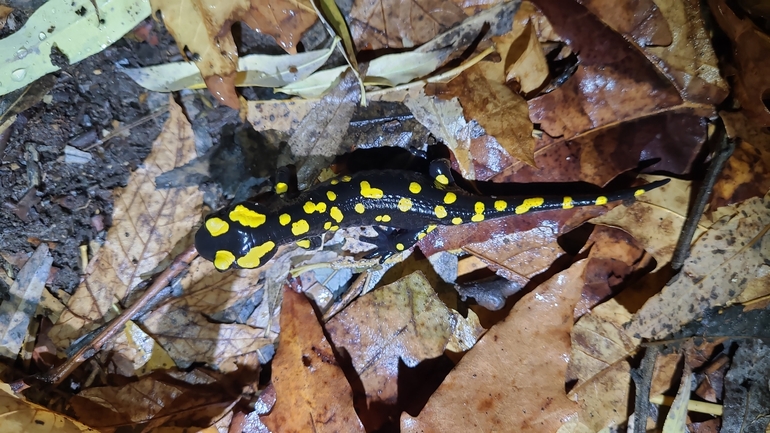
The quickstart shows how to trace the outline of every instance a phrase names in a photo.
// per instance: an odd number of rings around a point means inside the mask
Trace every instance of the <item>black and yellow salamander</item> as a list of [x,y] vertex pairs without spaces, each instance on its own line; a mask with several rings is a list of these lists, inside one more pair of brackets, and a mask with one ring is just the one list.
[[[492,197],[475,195],[455,186],[447,160],[437,160],[430,163],[430,176],[416,172],[401,170],[364,171],[353,175],[335,178],[313,187],[290,199],[280,200],[274,207],[245,202],[236,204],[207,216],[195,239],[196,248],[201,256],[213,262],[220,272],[232,268],[256,268],[266,263],[274,254],[278,246],[292,242],[304,248],[320,247],[320,234],[343,227],[379,225],[402,229],[392,240],[392,251],[383,251],[385,256],[409,248],[438,225],[455,225],[483,221],[487,219],[553,209],[570,209],[574,207],[601,205],[611,202],[632,199],[669,181],[664,180],[606,195],[591,195],[548,197]],[[288,189],[286,182],[278,182],[275,189],[277,194],[285,196]]]

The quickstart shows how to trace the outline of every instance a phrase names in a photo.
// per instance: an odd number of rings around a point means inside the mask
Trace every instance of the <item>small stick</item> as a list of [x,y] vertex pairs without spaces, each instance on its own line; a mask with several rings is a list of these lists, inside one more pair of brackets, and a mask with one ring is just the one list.
[[636,389],[634,413],[634,433],[645,433],[646,429],[647,419],[649,415],[650,405],[650,395],[652,375],[657,355],[660,351],[660,346],[652,346],[647,348],[643,359],[639,368],[631,370],[631,376],[635,384]]
[[[43,374],[32,376],[34,378],[50,384],[57,385],[70,375],[77,367],[100,351],[107,342],[116,334],[121,331],[127,322],[175,278],[184,271],[198,254],[194,246],[190,247],[176,257],[169,267],[160,274],[136,302],[116,317],[106,326],[88,343],[63,364]],[[23,379],[10,384],[13,391],[18,392],[32,386]]]

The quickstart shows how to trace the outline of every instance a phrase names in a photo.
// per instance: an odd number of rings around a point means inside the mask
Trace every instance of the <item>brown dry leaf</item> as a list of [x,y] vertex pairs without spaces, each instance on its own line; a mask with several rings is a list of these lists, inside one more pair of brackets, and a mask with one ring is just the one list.
[[666,46],[672,43],[671,29],[660,9],[653,0],[580,0],[578,1],[610,27],[619,33],[625,35],[642,47],[650,45],[657,46]]
[[[601,224],[622,229],[632,235],[657,261],[657,266],[656,270],[670,262],[683,224],[686,218],[689,204],[693,193],[691,189],[691,181],[672,179],[668,184],[640,196],[637,201],[629,206],[618,207],[601,216],[589,221],[594,224]],[[704,218],[697,227],[693,239],[697,239],[709,228],[710,223]],[[649,182],[666,178],[662,176],[643,175],[642,178]]]
[[587,261],[580,261],[550,279],[518,302],[505,320],[492,328],[460,362],[444,381],[416,418],[402,413],[401,432],[466,431],[502,431],[535,432],[555,431],[565,422],[576,417],[579,407],[565,396],[564,381],[570,349],[569,335],[572,329],[574,305],[578,302],[583,284],[582,277]]
[[67,416],[52,411],[42,406],[24,400],[15,395],[8,384],[0,382],[0,414],[3,433],[69,433],[98,432]]
[[[326,323],[325,328],[336,348],[343,348],[349,356],[366,395],[365,406],[359,409],[359,413],[367,412],[366,408],[385,406],[397,406],[399,400],[404,401],[410,391],[408,384],[399,383],[399,366],[402,362],[411,369],[422,361],[440,356],[458,333],[470,328],[476,339],[484,330],[474,326],[456,312],[449,309],[438,297],[421,271],[410,274],[391,284],[379,288],[360,298]],[[368,429],[377,428],[372,422],[383,422],[370,420],[366,424]]]
[[199,221],[201,212],[202,194],[197,187],[178,188],[167,190],[156,190],[155,177],[176,167],[180,167],[195,158],[195,145],[192,130],[180,107],[170,98],[170,116],[143,165],[132,174],[126,187],[115,191],[115,207],[113,213],[113,223],[98,254],[89,264],[86,277],[68,302],[68,310],[63,313],[49,335],[59,348],[68,347],[74,339],[95,328],[115,315],[113,304],[124,300],[162,261],[172,257],[185,246],[181,244]]
[[81,421],[103,430],[148,423],[152,426],[158,426],[207,427],[227,413],[240,400],[240,394],[237,389],[230,389],[218,383],[186,383],[179,377],[171,377],[160,374],[154,374],[135,382],[120,386],[95,387],[83,390],[69,402]]
[[[264,267],[253,270],[241,270],[224,273],[217,272],[211,263],[198,257],[192,264],[190,270],[181,283],[185,290],[184,295],[166,300],[144,318],[143,323],[146,330],[166,349],[177,364],[183,366],[201,362],[216,366],[219,371],[230,372],[238,369],[237,363],[239,358],[274,342],[277,337],[277,330],[271,327],[267,329],[247,320],[248,324],[213,321],[209,319],[225,311],[242,309],[243,303],[254,299],[265,286],[256,283],[270,268]],[[264,308],[268,304],[267,299],[263,299]]]
[[664,46],[654,46],[646,47],[642,50],[648,57],[667,77],[677,88],[684,99],[689,102],[707,104],[718,104],[726,98],[729,92],[728,85],[720,74],[719,62],[711,44],[711,37],[702,18],[701,4],[699,0],[659,0],[655,2],[672,30],[673,39],[671,43]]
[[648,300],[630,322],[629,331],[649,339],[661,338],[680,329],[685,324],[695,319],[706,309],[721,305],[743,292],[751,281],[764,277],[768,271],[767,261],[770,253],[767,249],[767,232],[770,225],[770,197],[766,196],[762,199],[752,198],[734,208],[735,214],[717,222],[693,244],[689,259],[685,262],[680,278],[661,292]]
[[532,136],[533,126],[529,118],[529,110],[525,100],[502,83],[489,80],[485,76],[481,66],[477,64],[466,71],[446,85],[446,91],[447,99],[457,97],[463,109],[464,116],[468,120],[475,120],[482,126],[487,134],[495,138],[508,154],[530,165],[535,165],[534,156],[534,140]]
[[770,111],[766,103],[767,94],[770,89],[770,76],[767,72],[770,68],[770,57],[766,56],[770,49],[770,37],[754,25],[750,18],[739,18],[727,4],[724,0],[709,0],[709,4],[714,17],[719,25],[733,42],[734,54],[733,66],[737,69],[734,85],[734,94],[740,102],[746,116],[758,126],[770,126]]
[[283,293],[283,300],[280,324],[282,332],[281,341],[272,365],[272,383],[276,391],[277,399],[272,411],[267,415],[259,417],[271,431],[300,432],[310,431],[319,432],[364,432],[363,426],[353,408],[352,389],[340,367],[317,319],[313,308],[305,296],[286,288]]
[[350,14],[349,23],[354,42],[359,50],[376,50],[384,48],[408,48],[423,44],[466,18],[461,8],[452,1],[428,0],[355,0]]
[[669,354],[658,354],[655,361],[650,388],[650,396],[660,395],[676,388],[673,387],[679,382],[681,376],[681,371],[680,362],[682,358],[682,354],[678,352]]
[[8,16],[12,13],[14,9],[8,6],[4,5],[0,5],[0,29],[3,29],[7,21]]
[[312,7],[306,0],[274,0],[268,3],[254,0],[230,0],[226,1],[210,0],[151,0],[153,11],[161,11],[165,26],[175,39],[181,53],[190,53],[200,70],[212,94],[223,103],[235,109],[239,108],[238,98],[234,88],[234,83],[238,61],[238,53],[230,29],[233,22],[242,20],[254,30],[273,36],[279,44],[290,53],[296,53],[296,44],[301,36],[317,19]]
[[740,202],[753,197],[762,197],[770,188],[770,132],[765,128],[760,128],[756,123],[752,122],[741,112],[736,113],[720,112],[720,117],[723,119],[728,136],[733,139],[739,138],[736,148],[726,163],[714,187],[710,205],[712,209]]
[[505,82],[512,81],[518,82],[521,93],[527,94],[536,90],[542,87],[549,76],[549,67],[535,30],[532,23],[528,22],[525,28],[524,34],[512,44],[506,58],[516,59],[505,72]]

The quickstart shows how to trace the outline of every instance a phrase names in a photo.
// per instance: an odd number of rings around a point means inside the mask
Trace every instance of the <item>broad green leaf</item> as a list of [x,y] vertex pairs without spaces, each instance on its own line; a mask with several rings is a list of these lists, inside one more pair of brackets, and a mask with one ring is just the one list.
[[0,41],[0,94],[5,94],[23,87],[44,75],[61,69],[51,62],[50,55],[54,44],[68,59],[73,64],[101,51],[116,41],[150,15],[151,8],[148,0],[50,0],[42,5],[19,31]]

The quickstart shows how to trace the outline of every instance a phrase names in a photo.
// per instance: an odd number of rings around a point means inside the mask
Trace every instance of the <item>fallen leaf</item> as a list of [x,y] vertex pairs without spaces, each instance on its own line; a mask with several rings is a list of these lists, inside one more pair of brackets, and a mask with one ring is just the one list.
[[529,101],[530,117],[533,123],[539,123],[545,132],[552,137],[572,138],[581,133],[622,121],[639,118],[679,105],[682,101],[675,88],[659,75],[657,71],[641,53],[633,48],[618,34],[612,31],[582,6],[574,2],[555,0],[540,0],[537,4],[551,23],[555,31],[567,41],[572,51],[578,53],[579,65],[573,75],[557,89],[552,92]]
[[8,384],[0,382],[0,413],[3,419],[2,424],[4,433],[49,433],[53,431],[57,433],[96,433],[97,431],[69,417],[50,410],[44,407],[24,400],[15,395]]
[[700,0],[659,0],[655,3],[667,21],[673,36],[672,43],[645,47],[643,51],[677,88],[684,100],[695,103],[715,105],[723,101],[729,93],[728,85],[720,73],[718,58],[711,44],[711,37],[703,19]]
[[318,322],[312,306],[303,295],[286,288],[283,293],[281,321],[282,337],[272,365],[272,381],[277,397],[276,402],[270,414],[259,417],[271,431],[314,431],[323,432],[344,431],[348,432],[365,431],[353,408],[352,390],[337,362],[333,352]]
[[173,256],[179,245],[199,222],[201,212],[202,194],[197,187],[178,188],[170,190],[156,190],[154,178],[166,171],[183,165],[195,158],[195,145],[192,130],[181,108],[170,98],[170,116],[144,164],[132,174],[126,187],[114,193],[115,201],[112,226],[108,231],[104,244],[86,270],[87,275],[68,302],[68,310],[63,313],[49,334],[59,348],[68,347],[74,339],[94,329],[115,315],[113,304],[124,300],[164,259]]
[[0,5],[0,30],[4,28],[8,17],[14,10],[13,8],[5,5]]
[[579,298],[582,287],[582,276],[586,262],[580,261],[553,277],[523,298],[514,306],[506,320],[492,327],[447,377],[416,418],[402,413],[401,432],[464,431],[507,431],[530,432],[556,431],[561,424],[577,417],[578,406],[565,396],[564,381],[570,349],[569,335],[572,329],[574,307]]
[[384,48],[408,48],[420,45],[430,40],[435,36],[445,31],[466,18],[462,10],[453,2],[430,0],[412,0],[404,2],[393,0],[358,0],[353,5],[349,20],[351,32],[355,43],[359,50],[376,50]]
[[491,81],[485,77],[479,64],[465,71],[447,85],[446,92],[452,97],[457,97],[462,107],[466,121],[475,120],[482,126],[487,134],[495,138],[507,153],[530,165],[535,165],[534,156],[534,140],[532,136],[533,126],[529,118],[529,112],[526,101],[520,96],[514,93],[502,83]]
[[666,46],[672,43],[671,29],[658,5],[652,0],[623,1],[619,2],[611,0],[579,0],[579,2],[615,31],[629,37],[640,47],[653,46]]
[[246,318],[231,318],[218,321],[209,319],[226,311],[245,309],[252,312],[255,307],[247,308],[244,303],[257,298],[267,305],[262,286],[254,283],[264,276],[268,268],[221,273],[216,271],[211,263],[199,258],[191,266],[190,271],[181,282],[185,290],[184,295],[164,301],[141,321],[145,329],[163,346],[178,365],[187,367],[193,363],[206,363],[217,367],[219,371],[228,372],[235,371],[237,358],[243,355],[257,351],[266,345],[272,345],[277,337],[277,331],[257,326]]
[[759,126],[770,126],[770,112],[766,103],[767,93],[770,88],[770,77],[764,71],[770,70],[770,60],[766,54],[770,48],[770,37],[754,25],[750,18],[739,18],[724,0],[708,0],[711,11],[717,23],[727,35],[733,43],[734,55],[734,65],[737,70],[733,88],[735,97],[739,100],[745,115]]
[[767,209],[770,196],[763,199],[753,198],[735,207],[735,214],[716,223],[692,245],[689,259],[685,262],[680,278],[672,284],[664,288],[662,292],[649,299],[630,322],[628,330],[645,338],[660,338],[677,331],[685,324],[695,319],[706,309],[722,305],[744,291],[750,281],[764,276],[767,272],[767,251],[761,247],[770,225],[770,214]]
[[0,95],[4,95],[29,84],[48,73],[61,69],[52,63],[51,56],[54,47],[65,56],[71,65],[103,50],[116,41],[147,17],[151,11],[147,2],[139,0],[95,0],[91,2],[76,3],[66,0],[54,0],[42,4],[29,18],[22,28],[2,40],[3,48],[0,58],[0,76],[5,77],[0,83]]
[[769,419],[767,409],[770,405],[766,384],[770,378],[770,348],[760,339],[747,339],[739,344],[732,361],[731,367],[725,378],[725,394],[723,423],[721,432],[730,433],[745,431],[767,431]]
[[9,359],[16,359],[27,335],[30,322],[33,318],[39,304],[53,263],[53,259],[46,244],[41,243],[23,267],[22,267],[0,305],[0,356]]
[[691,396],[692,370],[688,363],[685,363],[684,370],[678,392],[670,409],[666,417],[663,427],[663,433],[676,433],[686,431],[688,405]]
[[748,119],[744,113],[732,113],[723,111],[719,113],[724,123],[728,137],[736,141],[736,148],[725,164],[714,187],[710,204],[711,209],[741,202],[752,197],[762,197],[770,188],[770,132]]
[[549,68],[542,48],[532,23],[528,22],[520,39],[516,41],[511,45],[510,50],[507,54],[507,59],[511,58],[515,59],[508,69],[505,72],[505,81],[515,81],[519,86],[519,91],[523,94],[527,94],[541,88],[544,84],[549,75]]
[[[386,417],[390,411],[378,410],[373,414],[367,409],[390,405],[395,417],[403,408],[403,403],[414,390],[408,384],[399,384],[400,364],[413,369],[422,361],[440,356],[451,342],[462,336],[464,330],[471,330],[471,346],[482,332],[461,316],[444,305],[421,272],[415,272],[404,277],[391,284],[378,288],[357,300],[326,323],[325,330],[336,348],[345,350],[367,396],[358,412],[369,417]],[[376,429],[385,420],[368,420],[367,429]]]

